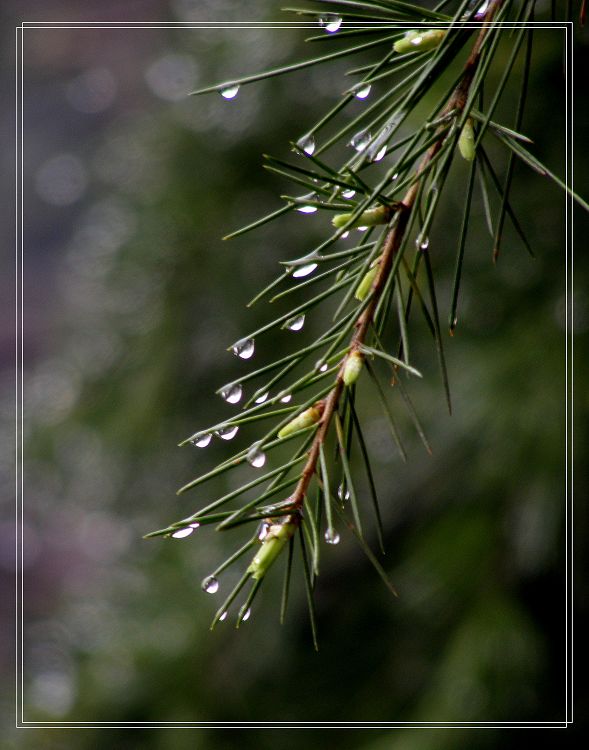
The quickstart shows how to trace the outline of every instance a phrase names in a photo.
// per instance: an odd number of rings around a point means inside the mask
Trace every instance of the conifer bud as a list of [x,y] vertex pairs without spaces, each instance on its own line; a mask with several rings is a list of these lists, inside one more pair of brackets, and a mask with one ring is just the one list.
[[468,117],[461,131],[458,142],[459,151],[464,159],[471,162],[475,157],[475,137],[472,119]]
[[278,433],[278,438],[284,438],[296,432],[316,424],[321,418],[324,408],[324,403],[320,401],[304,411],[283,427]]
[[359,301],[363,301],[371,290],[374,281],[377,275],[379,267],[378,265],[378,261],[376,261],[363,277],[354,293],[355,298]]
[[[365,211],[358,216],[350,226],[352,227],[363,226],[374,226],[387,223],[391,217],[392,207],[382,205]],[[349,222],[352,217],[352,213],[345,213],[335,215],[332,220],[333,227],[342,228]]]
[[257,580],[263,578],[272,564],[276,559],[288,541],[294,534],[298,525],[290,521],[285,521],[287,522],[272,524],[269,528],[263,540],[260,548],[257,552],[246,571],[251,574],[251,577]]
[[396,41],[393,47],[395,52],[402,54],[417,51],[428,51],[436,48],[442,41],[446,35],[446,31],[439,29],[422,30],[413,30],[407,31],[404,37]]
[[345,386],[351,386],[356,382],[362,370],[364,359],[363,355],[356,351],[353,351],[348,357],[344,366],[343,379]]

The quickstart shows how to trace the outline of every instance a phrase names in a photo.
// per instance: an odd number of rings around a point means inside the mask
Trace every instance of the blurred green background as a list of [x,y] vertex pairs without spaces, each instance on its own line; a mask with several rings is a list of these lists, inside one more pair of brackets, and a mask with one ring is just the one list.
[[[410,390],[435,451],[427,456],[397,402],[408,452],[407,464],[400,462],[377,403],[363,402],[363,422],[373,455],[386,527],[386,568],[401,595],[393,600],[351,538],[325,550],[316,598],[321,651],[312,651],[304,591],[295,583],[287,624],[278,625],[278,571],[270,578],[244,628],[207,628],[218,603],[200,589],[200,581],[240,540],[204,529],[185,540],[143,540],[141,535],[192,512],[207,500],[206,490],[176,498],[176,488],[228,455],[220,440],[204,450],[175,447],[179,440],[230,413],[213,391],[246,369],[225,347],[268,319],[265,303],[246,311],[244,305],[276,273],[278,261],[308,252],[325,235],[325,216],[295,214],[227,244],[220,236],[280,205],[277,196],[289,186],[261,169],[261,152],[288,157],[288,143],[301,135],[344,90],[342,62],[243,88],[233,102],[218,97],[185,98],[187,90],[311,55],[303,29],[188,29],[190,20],[283,20],[276,2],[137,1],[116,3],[4,2],[1,13],[9,31],[19,20],[185,21],[185,27],[138,29],[26,29],[24,39],[24,636],[24,719],[30,721],[129,722],[564,721],[565,715],[566,298],[565,199],[555,187],[518,164],[512,201],[536,252],[533,260],[510,233],[495,267],[478,196],[467,251],[458,327],[446,350],[454,403],[452,418],[445,410],[432,341],[417,317],[412,327],[415,362],[427,376]],[[5,733],[8,746],[39,748],[225,748],[317,747],[431,749],[520,746],[521,734],[506,730],[241,731],[220,730],[38,730]],[[535,140],[535,152],[558,174],[564,175],[565,133],[562,31],[538,31],[524,130]],[[444,321],[447,313],[466,170],[459,164],[430,240]],[[587,427],[587,391],[578,387],[574,422],[577,508],[575,534],[586,531],[584,458]],[[589,315],[585,290],[587,259],[582,251],[575,260],[575,366],[582,382]],[[12,524],[7,506],[3,523],[2,581],[6,599],[13,592]],[[259,342],[256,361],[291,351],[293,335],[280,331]],[[12,410],[12,331],[5,326],[3,410]],[[221,495],[248,474],[223,476],[210,491]],[[587,125],[586,99],[576,97],[576,131]],[[2,661],[9,666],[13,629],[5,622]],[[577,68],[587,56],[587,35],[576,33]],[[309,316],[302,338],[322,330],[321,315]],[[575,184],[586,196],[586,165],[579,159]],[[8,320],[12,293],[7,273],[3,306]],[[9,473],[12,437],[5,435],[4,467]],[[586,614],[586,594],[577,592],[578,615]],[[555,736],[537,731],[533,742],[541,745]],[[239,439],[245,447],[257,434],[244,429]],[[571,731],[557,741],[574,746],[577,735]]]

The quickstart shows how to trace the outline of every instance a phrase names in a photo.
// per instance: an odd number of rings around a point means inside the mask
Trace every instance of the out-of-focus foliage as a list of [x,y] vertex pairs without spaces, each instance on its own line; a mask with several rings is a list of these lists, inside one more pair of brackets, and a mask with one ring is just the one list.
[[[298,214],[226,245],[219,238],[273,204],[281,186],[260,168],[260,152],[287,153],[287,146],[340,92],[337,64],[249,87],[233,101],[182,98],[189,88],[301,55],[302,31],[161,29],[148,31],[63,31],[60,48],[48,31],[30,32],[25,77],[25,255],[25,497],[24,644],[25,719],[41,721],[535,721],[564,719],[565,659],[565,252],[564,197],[541,178],[517,167],[513,197],[537,255],[531,260],[514,237],[493,267],[481,206],[469,240],[459,325],[447,348],[455,414],[448,418],[435,373],[412,391],[435,451],[430,459],[405,428],[409,462],[400,463],[377,403],[361,403],[383,503],[388,571],[401,596],[393,601],[351,538],[326,551],[316,594],[321,651],[315,655],[310,645],[304,591],[295,584],[286,625],[277,626],[280,575],[272,575],[250,620],[239,630],[207,627],[216,605],[199,582],[236,543],[200,531],[185,540],[142,541],[142,534],[192,509],[193,498],[174,496],[177,485],[223,457],[221,440],[204,450],[174,447],[179,439],[227,414],[214,390],[237,374],[241,363],[224,349],[264,318],[264,306],[244,313],[244,305],[274,273],[277,261],[297,255],[321,236],[320,218]],[[563,173],[565,101],[561,75],[562,37],[554,31],[539,31],[525,128],[550,168]],[[223,731],[93,731],[37,730],[18,736],[23,747],[92,749],[98,746],[217,750],[231,742]],[[341,747],[416,749],[515,746],[518,733],[402,731],[390,732],[337,732]],[[456,190],[443,207],[429,244],[437,271],[450,289],[454,249],[444,241],[460,213],[464,176],[456,165]],[[319,732],[251,732],[240,733],[240,747],[324,747],[337,737]],[[583,368],[589,315],[585,300],[578,299],[573,329],[578,369]],[[586,436],[587,397],[578,389],[574,441],[581,458]],[[197,6],[178,1],[171,8],[155,3],[162,17],[201,18]],[[588,269],[584,255],[575,262],[575,287],[580,295]],[[266,342],[273,355],[287,350],[285,336]],[[277,18],[273,3],[258,8],[256,17]],[[586,478],[577,470],[576,496],[587,495]],[[577,130],[586,119],[586,104],[576,101]],[[415,358],[429,364],[428,341]],[[579,37],[577,54],[581,60],[588,48]],[[237,20],[241,10],[228,3],[229,15]],[[585,513],[578,509],[577,524],[586,529]]]

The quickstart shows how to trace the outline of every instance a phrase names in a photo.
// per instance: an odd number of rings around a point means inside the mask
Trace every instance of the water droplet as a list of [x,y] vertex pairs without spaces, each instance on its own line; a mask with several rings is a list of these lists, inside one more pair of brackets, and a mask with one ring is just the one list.
[[241,621],[244,622],[248,620],[250,618],[251,614],[251,608],[250,608],[248,609],[247,609],[241,618]]
[[297,266],[295,271],[292,274],[293,278],[301,278],[311,274],[317,267],[317,263],[312,263],[305,265],[301,266]]
[[341,239],[346,239],[349,235],[349,230],[347,230],[341,235]]
[[305,322],[305,316],[304,314],[296,316],[286,321],[283,327],[291,331],[296,332],[300,331],[303,327]]
[[422,43],[423,39],[423,37],[418,35],[411,39],[410,42],[413,45],[418,46]]
[[254,339],[242,339],[234,344],[232,347],[232,350],[235,355],[243,359],[248,359],[252,357],[254,353],[255,348],[255,344]]
[[327,363],[320,359],[315,364],[315,365],[314,369],[319,372],[324,372],[326,371],[328,367]]
[[297,146],[304,151],[304,153],[308,155],[312,155],[315,149],[315,140],[313,134],[309,134],[300,138],[296,143]]
[[357,231],[362,232],[366,231],[369,228],[366,226],[359,226],[358,228],[357,226]]
[[342,19],[339,15],[331,13],[327,13],[319,17],[319,25],[324,28],[326,32],[330,33],[334,33],[338,31],[342,23]]
[[306,214],[310,214],[314,213],[319,209],[315,206],[309,205],[302,205],[297,207],[296,211]]
[[391,178],[391,181],[397,180],[398,176],[398,173],[394,173]]
[[350,144],[356,151],[360,152],[364,151],[369,144],[371,139],[371,135],[369,131],[365,130],[359,132],[351,139]]
[[266,460],[266,455],[260,448],[258,443],[253,444],[247,454],[247,460],[249,464],[255,468],[261,468],[265,464]]
[[292,395],[290,394],[286,394],[286,395],[280,398],[280,402],[283,403],[289,403],[291,400],[292,399]]
[[421,235],[417,240],[416,243],[419,249],[424,250],[426,250],[429,246],[429,238],[427,237],[423,238]]
[[224,611],[218,618],[220,622],[224,621],[227,617],[228,616],[228,612],[226,611]]
[[199,522],[194,522],[190,524],[191,529],[192,528],[195,529],[199,528],[200,524]]
[[340,535],[336,530],[332,528],[328,528],[325,532],[324,536],[326,543],[333,545],[339,544],[340,539]]
[[190,440],[191,444],[197,447],[202,448],[208,446],[211,441],[212,437],[211,433],[203,433],[205,434],[198,435]]
[[219,429],[216,433],[217,436],[225,440],[231,440],[237,433],[239,429],[237,425],[230,425],[226,427]]
[[385,145],[381,147],[381,148],[375,155],[372,160],[373,162],[377,162],[381,161],[384,157],[386,153],[387,149],[387,145]]
[[178,539],[186,538],[193,533],[194,529],[192,526],[189,526],[178,530],[172,533],[172,537]]
[[212,594],[216,593],[219,589],[219,582],[217,578],[213,576],[209,576],[203,579],[201,586],[203,590],[207,593]]
[[341,194],[343,198],[348,199],[354,198],[355,192],[353,189],[344,189]]
[[371,89],[371,84],[360,84],[354,91],[355,97],[362,100],[367,98],[370,93]]
[[243,391],[241,385],[238,384],[234,385],[229,385],[223,388],[220,393],[221,397],[226,401],[231,404],[235,404],[239,402],[242,396]]
[[338,489],[337,493],[339,498],[342,502],[345,501],[349,500],[350,496],[350,492],[347,488],[345,489],[343,484],[341,484],[338,488]]
[[240,88],[239,84],[230,84],[219,89],[219,93],[220,93],[222,97],[228,100],[234,99],[237,95]]
[[480,6],[474,16],[474,20],[479,20],[484,17],[488,9],[489,2],[490,1],[486,0]]
[[263,541],[266,537],[270,528],[270,524],[263,522],[260,526],[260,527],[258,535],[258,540]]
[[268,397],[269,393],[267,392],[265,392],[255,399],[255,403],[258,404],[260,404],[264,402]]

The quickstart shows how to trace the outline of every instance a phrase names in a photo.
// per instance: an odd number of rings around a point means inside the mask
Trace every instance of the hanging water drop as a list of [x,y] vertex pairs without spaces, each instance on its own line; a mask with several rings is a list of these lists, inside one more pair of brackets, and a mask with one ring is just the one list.
[[316,206],[310,205],[302,205],[297,207],[296,211],[306,214],[310,214],[314,213],[318,210]]
[[241,621],[244,622],[248,620],[250,618],[251,614],[251,609],[247,609],[241,618]]
[[343,483],[339,485],[337,493],[339,498],[342,502],[349,500],[350,496],[350,492],[346,487],[345,489]]
[[235,355],[243,359],[248,359],[252,357],[254,353],[255,348],[255,344],[254,339],[249,338],[247,339],[243,339],[237,342],[232,346],[232,350]]
[[350,144],[356,151],[360,152],[364,151],[369,144],[371,140],[371,135],[369,131],[365,130],[359,132],[351,139]]
[[292,274],[293,278],[301,278],[311,274],[317,267],[317,263],[312,263],[305,265],[296,267]]
[[292,397],[292,395],[290,394],[286,394],[286,395],[282,397],[279,399],[281,403],[288,403],[291,401]]
[[429,246],[429,239],[430,238],[426,237],[425,238],[420,235],[417,240],[416,244],[420,250],[426,250]]
[[178,539],[186,538],[193,533],[194,529],[193,527],[189,526],[178,530],[172,533],[172,537]]
[[388,148],[385,144],[375,155],[372,160],[373,162],[377,162],[381,161],[384,157]]
[[225,440],[230,440],[238,433],[239,427],[235,425],[229,425],[229,426],[219,429],[216,433],[217,436]]
[[424,37],[417,35],[410,40],[410,44],[411,44],[415,46],[419,46],[422,42]]
[[268,397],[269,393],[265,392],[256,398],[255,401],[256,404],[260,404],[264,402]]
[[349,230],[347,230],[341,235],[341,239],[346,239],[349,235]]
[[242,396],[243,391],[241,385],[237,384],[233,385],[229,385],[223,388],[220,392],[221,397],[226,401],[231,404],[235,404],[239,402]]
[[321,359],[316,362],[314,367],[315,371],[321,372],[325,372],[328,368],[328,367],[327,363],[323,360]]
[[225,611],[219,616],[218,620],[221,622],[224,621],[227,617],[229,612]]
[[308,155],[312,155],[315,150],[315,140],[313,134],[309,134],[300,138],[296,143],[297,147],[304,151],[304,153]]
[[363,100],[367,98],[370,93],[371,89],[371,84],[360,84],[354,91],[355,98]]
[[266,460],[266,455],[260,448],[258,443],[254,443],[249,450],[246,457],[249,464],[255,468],[261,468],[265,464]]
[[333,13],[327,13],[319,16],[319,25],[324,28],[327,33],[334,33],[338,31],[341,26],[342,22],[342,18],[338,15]]
[[260,526],[259,532],[258,535],[258,540],[260,541],[264,541],[268,533],[270,528],[270,524],[265,522],[263,522]]
[[300,331],[303,327],[305,322],[305,316],[304,314],[296,316],[286,321],[283,327],[291,331],[296,332]]
[[489,1],[490,0],[485,0],[480,6],[477,10],[474,16],[474,20],[479,20],[483,18],[486,14],[488,9]]
[[333,545],[339,544],[340,539],[340,535],[336,530],[332,528],[328,528],[325,532],[324,536],[326,543]]
[[341,194],[343,198],[348,199],[354,198],[355,192],[353,189],[344,189]]
[[203,590],[207,593],[212,594],[216,593],[219,589],[219,582],[217,578],[213,576],[209,576],[204,579],[203,580],[201,585]]
[[205,433],[196,436],[190,440],[190,443],[195,446],[201,448],[208,446],[211,441],[212,437],[211,433]]
[[368,228],[368,226],[359,226],[358,228],[357,226],[357,231],[362,232],[366,231]]
[[219,89],[219,93],[220,93],[222,97],[228,100],[234,99],[237,95],[240,87],[239,84],[229,84]]

